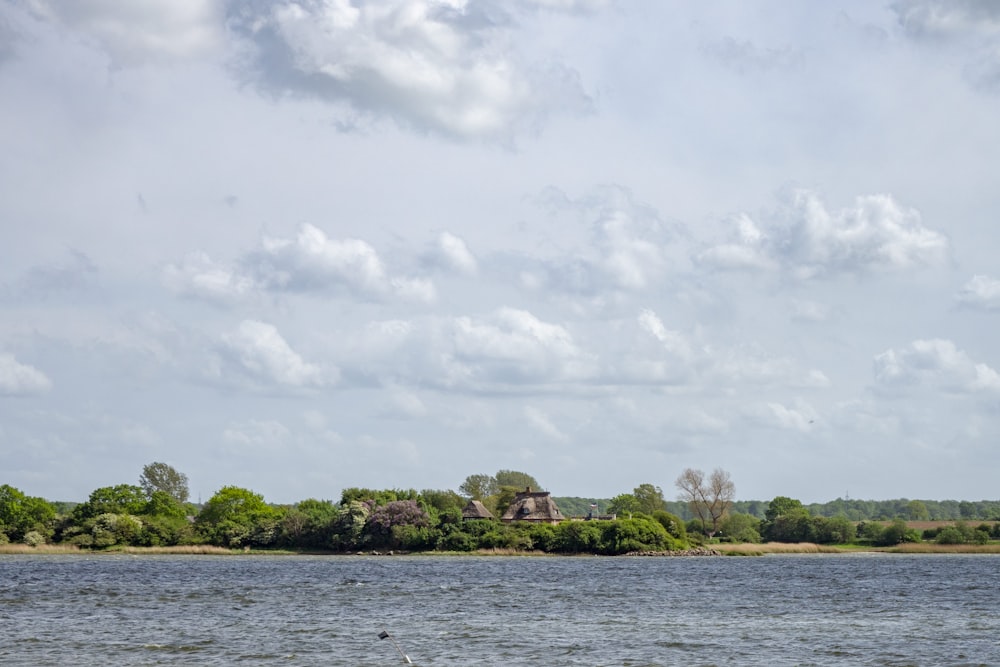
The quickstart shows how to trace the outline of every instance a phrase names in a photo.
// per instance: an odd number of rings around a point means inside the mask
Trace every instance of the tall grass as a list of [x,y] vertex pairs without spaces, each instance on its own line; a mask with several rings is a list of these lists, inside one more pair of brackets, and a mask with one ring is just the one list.
[[726,555],[753,555],[776,554],[798,554],[821,553],[841,553],[840,549],[830,546],[823,546],[812,543],[780,543],[773,542],[764,544],[744,543],[723,543],[710,546]]

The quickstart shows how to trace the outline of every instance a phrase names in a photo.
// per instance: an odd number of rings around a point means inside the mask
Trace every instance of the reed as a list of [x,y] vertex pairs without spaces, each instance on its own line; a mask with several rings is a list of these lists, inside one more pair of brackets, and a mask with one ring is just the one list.
[[812,543],[779,543],[773,542],[764,544],[744,543],[728,543],[714,544],[710,546],[724,554],[737,556],[742,555],[789,554],[832,553],[839,553],[843,550],[830,546],[823,546]]
[[50,545],[46,544],[34,546],[18,543],[0,544],[0,554],[56,554],[81,553],[80,549],[75,545]]

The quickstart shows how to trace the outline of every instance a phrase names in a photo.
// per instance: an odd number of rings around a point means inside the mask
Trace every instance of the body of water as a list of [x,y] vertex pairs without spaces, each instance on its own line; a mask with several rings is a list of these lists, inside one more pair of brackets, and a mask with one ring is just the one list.
[[0,555],[0,665],[319,665],[381,666],[403,663],[391,642],[377,637],[386,628],[415,665],[621,666],[728,665],[1000,665],[1000,556],[862,554],[700,558],[482,557]]

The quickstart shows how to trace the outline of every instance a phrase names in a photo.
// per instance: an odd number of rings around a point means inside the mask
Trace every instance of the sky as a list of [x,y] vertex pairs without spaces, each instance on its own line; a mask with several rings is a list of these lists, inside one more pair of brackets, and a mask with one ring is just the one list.
[[685,468],[728,470],[741,500],[790,496],[809,503],[848,498],[1000,499],[1000,260],[1000,4],[987,0],[642,2],[637,0],[143,0],[0,0],[0,482],[51,500],[83,501],[96,488],[137,481],[145,463],[164,461],[189,476],[192,500],[205,500],[226,484],[249,488],[273,503],[339,498],[344,487],[458,489],[467,476],[507,469],[528,472],[556,496],[611,497],[650,482],[676,498],[675,480]]

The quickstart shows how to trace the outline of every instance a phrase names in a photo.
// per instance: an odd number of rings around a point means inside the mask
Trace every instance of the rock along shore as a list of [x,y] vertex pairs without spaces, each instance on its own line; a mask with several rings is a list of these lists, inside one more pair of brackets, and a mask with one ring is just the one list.
[[691,549],[675,551],[645,551],[629,552],[622,555],[629,557],[682,557],[705,556],[723,556],[722,552],[712,549],[701,547]]

